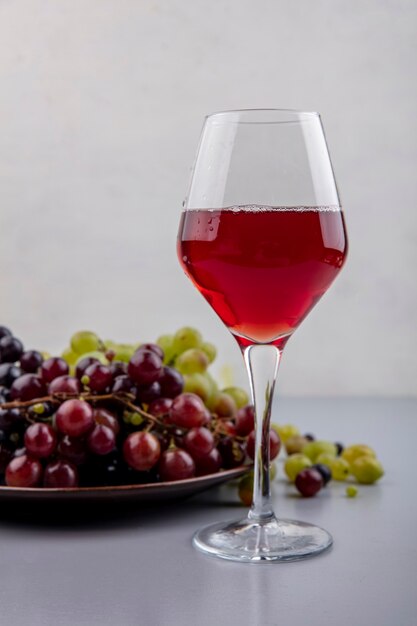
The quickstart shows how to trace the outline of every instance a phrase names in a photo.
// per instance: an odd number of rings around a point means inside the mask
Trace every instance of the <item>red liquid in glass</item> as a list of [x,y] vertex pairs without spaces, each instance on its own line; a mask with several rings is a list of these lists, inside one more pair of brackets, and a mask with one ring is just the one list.
[[186,273],[242,346],[254,343],[273,343],[281,347],[332,283],[342,267],[347,251],[347,243],[342,212],[333,207],[300,207],[288,208],[260,207],[236,207],[222,210],[189,210],[183,212],[178,237],[178,256]]

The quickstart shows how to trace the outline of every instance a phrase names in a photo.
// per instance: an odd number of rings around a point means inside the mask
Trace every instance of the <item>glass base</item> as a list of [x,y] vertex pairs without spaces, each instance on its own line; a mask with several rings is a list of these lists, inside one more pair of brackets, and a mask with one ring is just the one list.
[[192,544],[199,550],[209,555],[224,559],[241,562],[292,561],[308,558],[319,554],[329,548],[333,542],[332,536],[322,528],[304,522],[289,520],[278,520],[274,517],[259,522],[248,518],[238,521],[217,523],[203,528],[195,533]]

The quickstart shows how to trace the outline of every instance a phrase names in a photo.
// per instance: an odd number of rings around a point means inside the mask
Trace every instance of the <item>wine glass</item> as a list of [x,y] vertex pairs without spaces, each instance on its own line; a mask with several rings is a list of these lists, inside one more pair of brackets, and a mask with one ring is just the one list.
[[277,519],[272,509],[269,479],[269,433],[273,393],[278,367],[284,347],[294,331],[336,278],[345,260],[347,244],[343,215],[320,117],[317,113],[274,109],[222,111],[207,117],[203,128],[188,195],[185,201],[178,234],[178,257],[185,272],[235,338],[242,352],[249,376],[252,399],[255,406],[255,441],[253,501],[247,517],[243,520],[213,524],[198,531],[193,538],[193,546],[208,554],[235,561],[291,561],[318,554],[331,546],[333,538],[325,529],[303,522]]

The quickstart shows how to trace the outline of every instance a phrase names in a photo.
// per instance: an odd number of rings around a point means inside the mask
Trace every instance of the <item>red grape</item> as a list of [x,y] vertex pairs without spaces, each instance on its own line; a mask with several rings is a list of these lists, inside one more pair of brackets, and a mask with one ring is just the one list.
[[69,372],[69,367],[65,360],[59,357],[51,357],[42,363],[40,371],[40,375],[42,379],[45,383],[49,383],[56,378],[60,376],[67,375]]
[[159,470],[159,475],[162,481],[170,481],[181,480],[193,477],[195,474],[196,470],[194,461],[190,454],[181,448],[167,449],[161,456],[158,468]]
[[78,379],[72,376],[67,375],[63,375],[56,378],[49,384],[48,389],[48,394],[59,393],[78,393],[81,391],[81,387],[80,383]]
[[[278,454],[280,450],[281,446],[281,441],[278,435],[274,429],[270,429],[269,434],[269,457],[272,461]],[[246,449],[247,453],[250,458],[254,459],[255,451],[255,431],[252,431],[249,435],[247,440]]]
[[47,488],[74,488],[78,486],[78,472],[76,467],[72,464],[66,461],[59,460],[50,463],[45,467],[44,475],[43,486]]
[[11,460],[6,469],[5,478],[7,485],[13,487],[21,487],[25,488],[37,486],[40,483],[42,474],[42,467],[39,461],[31,458],[24,454],[20,456],[16,457]]
[[192,393],[183,393],[176,397],[173,401],[170,411],[170,421],[179,427],[190,428],[197,426],[200,426],[206,421],[207,413],[206,407],[200,397]]
[[57,442],[57,437],[55,431],[49,424],[38,422],[30,425],[25,432],[24,439],[25,446],[29,454],[33,455],[35,457],[44,458],[50,456],[55,450]]
[[98,455],[105,455],[111,452],[116,447],[116,436],[114,430],[103,424],[97,424],[90,434],[88,435],[87,444],[91,452]]
[[196,475],[199,476],[205,475],[218,472],[222,465],[222,456],[217,448],[213,448],[209,454],[195,459],[196,471]]
[[113,376],[110,368],[107,366],[100,363],[94,363],[89,365],[85,371],[84,376],[87,376],[89,379],[87,385],[92,391],[97,392],[104,392],[111,384],[113,380]]
[[148,413],[158,418],[160,418],[168,414],[172,405],[172,399],[163,397],[165,398],[159,398],[150,403],[148,407]]
[[227,436],[220,440],[217,447],[221,455],[222,459],[222,466],[226,469],[230,469],[238,466],[243,464],[246,455],[244,448],[242,444],[231,437]]
[[295,485],[299,492],[305,497],[311,497],[318,493],[323,486],[324,482],[321,473],[317,469],[311,468],[306,468],[298,473],[295,480]]
[[14,381],[11,388],[11,399],[14,400],[28,401],[33,399],[40,398],[46,394],[46,390],[44,382],[42,381],[40,377],[34,374],[24,374]]
[[78,437],[85,434],[90,431],[94,424],[93,413],[92,407],[85,401],[74,399],[70,399],[61,404],[56,413],[56,425],[59,431],[71,437]]
[[91,357],[85,357],[78,361],[76,366],[75,373],[76,376],[80,381],[83,376],[87,368],[91,365],[95,363],[100,363],[100,362],[97,358]]
[[80,465],[86,462],[88,457],[88,453],[84,439],[71,438],[65,435],[62,440],[58,443],[57,451],[60,456],[76,465]]
[[153,434],[143,431],[131,433],[126,439],[123,446],[123,454],[126,461],[133,468],[140,471],[146,471],[152,468],[158,461],[161,453],[161,449],[159,441]]
[[188,431],[184,438],[184,448],[190,453],[194,460],[209,454],[214,447],[215,443],[213,435],[207,428],[201,427],[194,427]]
[[254,428],[254,423],[255,417],[254,408],[252,405],[248,405],[238,410],[235,419],[235,424],[238,435],[243,436],[247,436]]
[[96,424],[100,424],[108,427],[113,430],[115,434],[118,434],[120,430],[120,426],[119,421],[115,415],[115,414],[106,409],[102,408],[96,408],[93,413],[93,417]]
[[133,382],[139,385],[151,384],[160,378],[163,370],[162,361],[160,357],[152,351],[148,350],[138,350],[131,358],[128,365],[128,373]]

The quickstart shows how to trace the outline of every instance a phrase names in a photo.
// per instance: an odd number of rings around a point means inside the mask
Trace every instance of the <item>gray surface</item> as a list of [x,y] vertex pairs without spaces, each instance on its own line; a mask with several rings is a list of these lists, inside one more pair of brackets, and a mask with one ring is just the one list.
[[80,523],[72,522],[67,526],[6,520],[0,514],[0,626],[108,626],[195,626],[223,625],[238,626],[278,625],[341,626],[415,626],[417,609],[415,587],[417,555],[415,533],[417,519],[415,458],[417,437],[417,400],[281,400],[276,421],[283,423],[291,421],[321,437],[336,439],[350,443],[365,442],[374,446],[386,469],[386,475],[378,486],[360,488],[359,496],[352,500],[344,496],[344,485],[334,484],[311,501],[298,498],[280,477],[274,484],[275,510],[283,517],[294,517],[322,525],[334,534],[335,545],[330,553],[308,561],[286,564],[245,565],[219,561],[199,554],[192,549],[190,541],[193,531],[201,525],[218,520],[242,516],[245,510],[236,506],[235,491],[230,487],[212,491],[189,501],[152,511],[137,511],[120,520],[83,523],[83,511],[75,511]]

